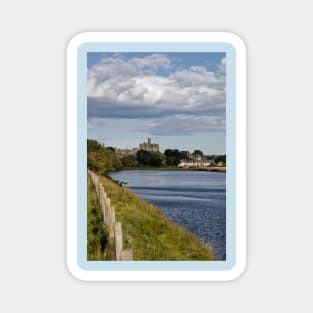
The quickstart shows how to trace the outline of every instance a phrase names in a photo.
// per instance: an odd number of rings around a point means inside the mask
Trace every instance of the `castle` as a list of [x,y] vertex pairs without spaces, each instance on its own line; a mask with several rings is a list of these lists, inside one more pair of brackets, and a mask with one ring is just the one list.
[[139,144],[139,150],[143,150],[151,152],[159,152],[159,144],[153,143],[151,142],[151,138],[148,138],[148,142],[147,143],[145,142],[141,144]]

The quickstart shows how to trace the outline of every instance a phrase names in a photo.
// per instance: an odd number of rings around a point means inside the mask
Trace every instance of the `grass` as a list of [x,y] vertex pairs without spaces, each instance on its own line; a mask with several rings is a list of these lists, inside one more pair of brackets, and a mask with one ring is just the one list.
[[103,216],[98,199],[97,198],[95,189],[88,174],[88,180],[87,203],[87,258],[89,261],[98,260],[107,260],[112,259],[114,251],[113,247],[110,246],[108,238],[108,233],[104,225],[103,220]]
[[201,168],[197,167],[190,167],[189,170],[202,171],[217,172],[221,172],[225,173],[226,171],[226,167],[199,167]]
[[124,248],[132,248],[134,260],[214,260],[212,249],[206,246],[193,235],[173,223],[163,216],[158,208],[152,205],[138,197],[126,188],[122,188],[107,178],[99,176],[102,183],[114,207],[117,221],[122,222],[123,240],[123,244]]

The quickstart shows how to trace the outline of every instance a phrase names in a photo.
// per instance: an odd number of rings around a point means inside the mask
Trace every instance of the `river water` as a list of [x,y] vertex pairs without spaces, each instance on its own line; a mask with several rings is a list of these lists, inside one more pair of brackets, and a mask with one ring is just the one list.
[[113,179],[127,182],[127,187],[140,197],[159,207],[164,215],[177,224],[194,234],[201,240],[205,242],[210,242],[213,246],[215,256],[223,261],[226,257],[226,174],[222,173],[198,171],[169,171],[147,170],[128,170],[110,173],[110,175]]

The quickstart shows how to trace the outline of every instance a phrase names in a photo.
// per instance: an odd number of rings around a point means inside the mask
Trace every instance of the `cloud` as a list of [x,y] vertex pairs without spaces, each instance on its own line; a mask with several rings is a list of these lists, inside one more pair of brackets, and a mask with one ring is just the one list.
[[100,118],[89,118],[87,124],[87,128],[89,129],[93,129],[98,127],[99,126],[106,126],[110,124],[108,123],[110,123],[108,119]]
[[191,135],[194,133],[205,133],[215,131],[225,131],[225,119],[221,116],[209,116],[187,115],[176,115],[157,120],[145,121],[144,120],[143,124],[133,129],[136,131],[142,131],[150,133],[152,135]]
[[190,86],[198,87],[202,86],[202,90],[205,87],[216,91],[224,87],[225,81],[225,77],[219,77],[213,72],[207,71],[206,67],[200,66],[193,66],[188,69],[176,72],[169,77],[170,79],[175,81],[179,87],[183,88],[192,87]]
[[226,75],[226,57],[224,57],[221,61],[221,63],[218,67],[219,73],[222,75]]
[[[100,62],[89,69],[88,74],[88,119],[124,118],[135,118],[148,119],[147,126],[150,122],[151,133],[163,133],[162,126],[170,132],[174,131],[175,127],[168,124],[176,122],[177,129],[189,134],[193,128],[197,133],[203,129],[222,129],[223,125],[222,121],[225,117],[225,105],[226,101],[225,88],[225,58],[221,61],[216,72],[210,71],[205,66],[193,66],[180,70],[174,69],[168,56],[164,54],[152,54],[144,57],[126,59],[121,55],[116,55],[112,57],[104,57]],[[191,116],[194,121],[199,123],[198,127],[192,122],[189,126],[187,116]],[[159,73],[164,70],[172,72],[166,76]],[[199,127],[206,122],[213,126]],[[218,127],[214,124],[217,120],[221,121]],[[157,123],[156,119],[163,119]],[[187,123],[183,128],[183,122]]]
[[155,70],[159,69],[160,68],[169,68],[170,66],[170,62],[169,57],[168,59],[166,55],[158,54],[154,54],[141,58],[136,58],[130,59],[129,63],[135,64],[135,66],[141,69],[147,68],[151,68]]

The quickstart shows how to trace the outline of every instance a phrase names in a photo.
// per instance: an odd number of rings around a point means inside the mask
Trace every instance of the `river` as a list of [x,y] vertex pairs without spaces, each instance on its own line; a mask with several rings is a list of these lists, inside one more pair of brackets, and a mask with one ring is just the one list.
[[140,197],[159,207],[164,215],[172,221],[195,235],[201,240],[205,242],[209,242],[213,245],[214,253],[217,259],[224,260],[226,257],[226,174],[222,173],[198,171],[170,171],[148,170],[125,170],[109,174],[114,179],[127,182],[126,187],[130,189]]

